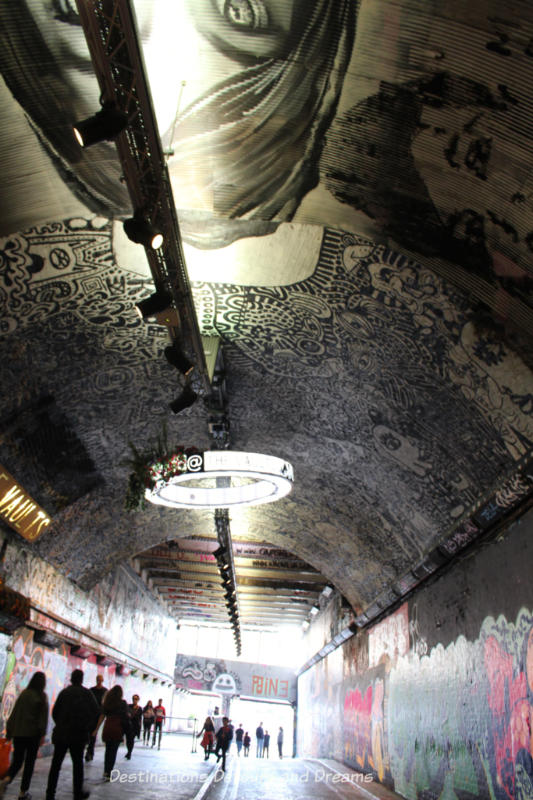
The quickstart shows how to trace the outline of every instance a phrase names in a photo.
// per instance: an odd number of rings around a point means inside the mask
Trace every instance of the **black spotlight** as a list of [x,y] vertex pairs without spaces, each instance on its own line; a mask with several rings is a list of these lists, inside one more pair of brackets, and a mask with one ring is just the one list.
[[135,216],[124,221],[123,226],[125,232],[128,238],[132,241],[157,250],[163,243],[163,234],[152,226],[150,222],[141,215],[135,214]]
[[142,319],[146,319],[166,310],[172,302],[172,297],[167,291],[157,291],[149,297],[136,303],[136,307]]
[[113,140],[128,125],[128,118],[126,114],[118,109],[113,103],[105,104],[100,111],[93,116],[75,124],[73,127],[75,138],[82,147],[87,147],[104,140]]
[[165,357],[170,364],[176,368],[186,377],[193,371],[194,365],[181,350],[175,341],[173,344],[166,347],[164,351]]
[[225,571],[229,569],[229,560],[227,557],[225,548],[221,546],[214,551],[213,555],[217,561],[220,569]]
[[178,413],[194,404],[198,397],[197,393],[189,386],[186,386],[178,398],[171,403],[169,407],[174,414]]

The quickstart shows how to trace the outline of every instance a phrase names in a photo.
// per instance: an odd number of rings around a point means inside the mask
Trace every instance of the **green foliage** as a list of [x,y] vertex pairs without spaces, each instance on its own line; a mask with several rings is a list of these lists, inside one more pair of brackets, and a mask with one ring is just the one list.
[[142,452],[137,449],[133,443],[128,442],[132,457],[123,463],[131,469],[126,492],[124,506],[127,511],[144,510],[146,506],[145,491],[155,488],[159,483],[167,481],[175,475],[185,472],[187,468],[187,456],[198,452],[196,448],[184,448],[182,444],[171,447],[168,444],[166,427],[151,446]]

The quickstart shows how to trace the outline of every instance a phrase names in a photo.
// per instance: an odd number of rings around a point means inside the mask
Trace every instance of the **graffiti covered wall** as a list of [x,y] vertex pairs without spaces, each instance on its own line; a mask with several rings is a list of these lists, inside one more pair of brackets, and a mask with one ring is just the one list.
[[[50,565],[11,539],[11,534],[7,532],[0,575],[8,586],[28,598],[31,607],[29,626],[19,627],[11,637],[0,633],[0,678],[2,689],[0,713],[0,731],[4,729],[6,720],[18,695],[36,671],[44,671],[47,682],[46,688],[51,708],[61,688],[68,686],[72,669],[83,669],[85,686],[94,686],[97,674],[104,674],[104,684],[109,687],[119,682],[129,703],[134,693],[138,693],[142,704],[151,699],[155,706],[160,697],[169,714],[179,717],[181,697],[175,694],[171,684],[177,641],[176,623],[127,567],[121,567],[94,587],[91,592],[84,592]],[[55,646],[37,641],[32,625],[56,637]],[[84,658],[71,652],[71,644],[82,646]],[[107,658],[98,664],[97,653]]]
[[[74,632],[77,643],[95,647],[95,641],[101,642],[103,653],[106,645],[113,648],[120,660],[137,659],[151,669],[172,676],[177,643],[176,623],[135,576],[132,570],[122,567],[106,577],[89,592],[83,591],[49,564],[28,550],[10,541],[7,546],[2,564],[7,584],[30,600],[32,607],[32,619],[40,627],[46,627],[59,633]],[[57,609],[61,609],[61,619],[56,617]],[[165,647],[157,646],[165,641]]]
[[290,669],[259,664],[229,661],[177,654],[174,675],[176,686],[194,691],[208,691],[230,696],[245,696],[263,700],[292,702],[296,700],[296,680],[294,671]]
[[[415,595],[384,621],[359,634],[299,678],[299,753],[334,757],[359,770],[367,773],[410,800],[475,797],[502,800],[533,798],[533,587],[531,581],[533,512],[510,527],[504,538],[485,547]],[[323,720],[319,737],[309,736],[310,716]],[[331,666],[341,657],[343,665],[342,674]]]
[[[34,640],[34,632],[27,628],[22,628],[13,635],[10,650],[7,655],[7,666],[5,676],[5,684],[0,707],[0,731],[4,731],[6,721],[20,692],[26,687],[33,674],[38,670],[46,674],[46,691],[51,709],[59,693],[65,686],[69,685],[71,672],[75,669],[82,669],[84,673],[84,685],[91,688],[95,683],[97,674],[104,675],[104,685],[108,688],[119,683],[123,690],[125,699],[130,703],[133,693],[139,694],[141,705],[145,705],[150,699],[154,706],[161,697],[169,715],[179,716],[179,697],[174,697],[173,687],[165,685],[149,676],[144,677],[143,672],[126,670],[119,675],[115,663],[106,665],[98,664],[94,655],[84,659],[71,654],[69,645],[65,643],[53,648],[42,645]],[[47,735],[45,741],[48,745],[53,725],[50,717]]]

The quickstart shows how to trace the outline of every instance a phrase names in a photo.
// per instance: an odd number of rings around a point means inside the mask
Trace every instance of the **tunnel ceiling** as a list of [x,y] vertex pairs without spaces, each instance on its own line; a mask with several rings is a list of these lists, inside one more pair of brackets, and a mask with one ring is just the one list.
[[[270,625],[305,619],[326,584],[337,587],[356,617],[387,605],[416,583],[429,559],[483,533],[485,505],[505,496],[510,507],[528,499],[527,469],[533,441],[531,356],[533,215],[532,151],[533,13],[529,3],[438,3],[320,0],[279,4],[265,0],[265,30],[247,14],[231,21],[217,2],[198,0],[193,10],[181,2],[196,38],[196,76],[181,80],[186,97],[175,97],[181,74],[154,54],[172,51],[160,18],[149,19],[150,3],[135,3],[184,241],[200,331],[221,341],[232,449],[277,455],[294,465],[295,488],[280,502],[230,512],[242,623]],[[182,390],[176,372],[162,356],[169,339],[166,326],[140,321],[134,304],[154,291],[142,248],[125,243],[119,220],[132,212],[112,142],[81,151],[72,141],[69,123],[96,110],[98,91],[74,5],[33,2],[1,5],[4,125],[0,134],[0,158],[7,188],[2,197],[0,283],[2,380],[0,461],[52,517],[51,527],[30,547],[87,590],[118,563],[127,560],[180,618],[223,622],[224,612],[212,554],[217,542],[213,513],[155,507],[129,513],[124,506],[132,449],[145,450],[164,432],[170,444],[207,450],[212,446],[203,399],[175,416],[167,406]],[[197,70],[207,52],[214,54],[204,75]]]

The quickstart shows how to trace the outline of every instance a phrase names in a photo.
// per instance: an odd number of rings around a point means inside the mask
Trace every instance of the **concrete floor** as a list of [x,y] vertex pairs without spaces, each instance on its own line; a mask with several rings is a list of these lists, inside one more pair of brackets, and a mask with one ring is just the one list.
[[[326,760],[284,758],[281,762],[277,757],[265,759],[237,757],[234,746],[228,755],[226,774],[216,767],[214,756],[206,763],[201,748],[191,753],[192,740],[190,735],[184,736],[167,734],[163,738],[160,750],[150,748],[136,742],[131,761],[125,760],[125,747],[121,746],[110,784],[103,781],[103,746],[97,746],[94,760],[85,765],[85,788],[90,790],[92,800],[196,800],[346,800],[392,800],[397,797],[373,782],[361,782],[362,776],[337,762]],[[44,800],[46,784],[51,757],[44,757],[37,760],[30,790],[33,800]],[[61,771],[55,800],[72,800],[72,770],[68,754]],[[6,791],[5,800],[17,799],[21,772]]]

